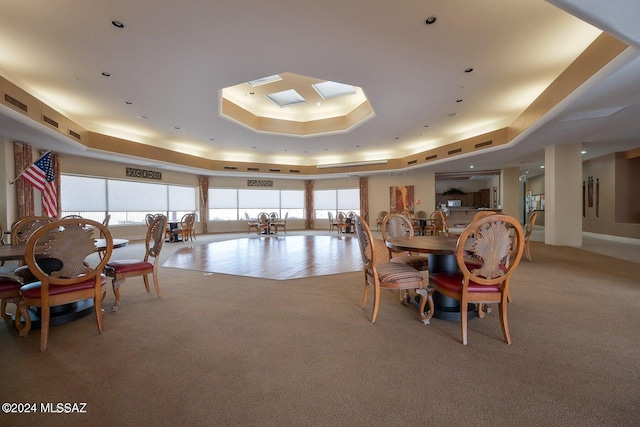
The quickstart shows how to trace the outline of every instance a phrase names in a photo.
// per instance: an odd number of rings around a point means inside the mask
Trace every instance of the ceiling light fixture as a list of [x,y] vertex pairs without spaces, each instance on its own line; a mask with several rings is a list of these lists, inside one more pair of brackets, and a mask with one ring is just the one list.
[[474,69],[470,67],[468,68],[467,68],[463,71],[466,73],[471,73]]
[[102,72],[101,75],[105,77],[111,77],[111,74],[107,72]]
[[125,27],[123,23],[119,21],[115,20],[111,21],[111,22],[113,26],[119,29],[123,29]]
[[426,18],[425,23],[428,25],[430,25],[436,22],[437,18],[434,16],[428,16],[430,17]]

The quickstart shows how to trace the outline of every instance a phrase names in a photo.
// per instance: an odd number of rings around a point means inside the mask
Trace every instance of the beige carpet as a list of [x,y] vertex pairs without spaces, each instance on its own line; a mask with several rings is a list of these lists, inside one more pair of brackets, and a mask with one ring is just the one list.
[[[51,329],[48,350],[40,354],[38,330],[21,339],[11,325],[0,323],[0,357],[5,371],[1,395],[4,402],[87,402],[86,414],[0,414],[1,425],[75,425],[334,426],[396,425],[453,426],[485,425],[516,426],[634,426],[640,424],[640,265],[572,248],[547,246],[533,241],[534,263],[523,261],[514,279],[509,315],[513,344],[509,347],[502,340],[497,312],[469,322],[469,346],[461,346],[459,324],[435,319],[427,326],[420,324],[416,310],[398,303],[396,293],[384,292],[377,324],[370,324],[371,302],[361,310],[362,272],[285,281],[279,281],[161,268],[163,298],[145,292],[141,279],[130,279],[121,287],[122,305],[118,313],[105,312],[105,333],[99,336],[93,316]],[[104,304],[109,307],[114,300],[110,291]]]

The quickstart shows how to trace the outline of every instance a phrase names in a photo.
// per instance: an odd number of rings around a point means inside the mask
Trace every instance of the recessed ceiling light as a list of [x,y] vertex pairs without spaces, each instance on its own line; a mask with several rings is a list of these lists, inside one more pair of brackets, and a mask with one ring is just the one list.
[[456,102],[459,103],[463,101],[462,99],[457,99]]
[[106,77],[110,77],[111,75],[111,74],[107,72],[103,72],[100,74]]
[[541,165],[540,168],[543,169],[546,167],[543,165]]
[[132,105],[132,102],[128,101],[125,101],[125,104],[130,105]]
[[472,165],[471,165],[468,167],[472,169],[475,167]]
[[468,68],[467,68],[463,71],[466,73],[471,73],[474,69],[470,67]]
[[140,119],[147,120],[149,117],[145,115],[138,115],[137,117]]
[[458,115],[458,113],[451,113],[447,115],[450,117],[454,117]]
[[584,150],[580,152],[582,153],[580,154],[585,154],[588,152]]
[[124,28],[124,24],[122,22],[115,20],[111,21],[111,22],[113,26],[119,29],[123,29]]
[[175,126],[174,129],[179,130],[180,128],[181,127]]
[[436,22],[437,18],[434,16],[428,16],[430,17],[426,18],[425,23],[428,25],[430,25]]

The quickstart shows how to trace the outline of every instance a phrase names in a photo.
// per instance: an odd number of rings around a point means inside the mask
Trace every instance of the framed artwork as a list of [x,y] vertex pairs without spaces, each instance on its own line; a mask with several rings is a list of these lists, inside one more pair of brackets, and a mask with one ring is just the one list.
[[594,206],[593,187],[593,177],[588,177],[587,185],[588,189],[588,207],[592,207]]
[[390,212],[401,212],[405,210],[412,212],[414,211],[414,186],[391,186],[390,189]]

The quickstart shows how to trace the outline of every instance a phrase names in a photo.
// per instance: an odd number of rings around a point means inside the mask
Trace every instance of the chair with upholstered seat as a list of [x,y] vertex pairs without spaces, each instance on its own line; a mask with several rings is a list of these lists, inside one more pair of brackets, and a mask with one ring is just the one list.
[[380,212],[379,213],[376,221],[377,229],[377,230],[381,230],[382,222],[385,217],[390,213],[386,211],[382,211]]
[[338,227],[338,224],[337,219],[335,219],[331,211],[329,211],[328,214],[330,230],[330,234],[334,229],[334,227],[337,231]]
[[415,213],[412,222],[414,233],[420,235],[424,234],[424,227],[426,227],[427,222],[429,218],[425,211],[420,210]]
[[524,247],[524,252],[525,256],[528,261],[532,261],[530,251],[529,244],[534,226],[538,215],[538,211],[533,210],[530,214],[528,218],[525,226]]
[[336,217],[337,229],[338,233],[346,233],[347,227],[347,214],[344,212],[338,212]]
[[258,235],[263,234],[269,234],[270,230],[269,216],[266,212],[262,212],[258,214],[257,219],[256,231]]
[[277,234],[278,229],[283,229],[283,230],[286,235],[286,226],[289,212],[286,212],[284,218],[278,218],[273,225],[275,228]]
[[[507,305],[511,276],[519,264],[523,253],[524,239],[522,226],[515,218],[505,215],[491,215],[474,222],[464,229],[457,242],[456,257],[459,271],[454,273],[446,272],[429,274],[429,283],[436,291],[443,295],[460,301],[462,343],[467,346],[467,317],[468,303],[498,303],[502,330],[505,342],[511,344],[507,315]],[[481,262],[481,266],[469,268],[465,260],[465,252],[473,252]]]
[[247,212],[245,212],[245,217],[247,224],[248,229],[247,230],[247,234],[248,234],[254,229],[256,229],[257,231],[258,225],[258,221],[256,220],[250,219],[250,218]]
[[[26,244],[30,236],[39,228],[56,220],[55,218],[40,216],[27,216],[13,222],[11,229],[11,245]],[[33,282],[37,280],[35,276],[25,264],[25,260],[20,260],[18,264],[19,265],[14,271],[14,275],[24,284]]]
[[[405,216],[400,214],[389,214],[383,219],[381,234],[385,244],[390,238],[399,237],[414,237],[413,226]],[[420,271],[428,271],[428,257],[421,256],[403,251],[399,251],[388,248],[390,262],[393,262],[408,265]]]
[[189,240],[195,240],[195,233],[196,213],[187,213],[181,218],[179,226],[171,231],[174,236],[173,240],[177,240],[177,236],[179,235],[181,240],[185,242]]
[[[7,311],[7,304],[11,303],[16,306],[15,317],[15,326],[20,331],[20,335],[26,335],[29,331],[31,327],[30,317],[29,316],[25,306],[20,306],[19,303],[21,299],[21,293],[20,291],[22,283],[12,277],[4,276],[0,276],[0,315],[4,320],[9,321],[13,319]],[[21,316],[25,321],[24,325],[21,321]]]
[[167,225],[167,217],[163,215],[156,215],[150,223],[146,234],[145,245],[145,254],[143,260],[135,259],[129,259],[109,261],[105,267],[105,274],[112,279],[112,286],[115,297],[115,302],[112,307],[112,311],[118,311],[120,304],[120,295],[119,288],[124,283],[127,278],[142,276],[146,290],[150,292],[149,280],[148,276],[152,275],[153,280],[156,292],[159,297],[161,296],[158,273],[160,252],[163,246],[164,240],[164,231]]
[[[407,265],[399,263],[378,261],[379,251],[384,251],[383,247],[377,250],[376,242],[368,225],[361,216],[356,216],[354,223],[357,235],[363,263],[365,279],[365,286],[362,307],[366,305],[370,286],[374,288],[374,303],[372,315],[372,323],[375,323],[381,299],[380,290],[384,289],[400,290],[413,289],[422,296],[419,310],[420,320],[427,325],[434,311],[432,296],[433,291],[426,286],[421,272]],[[424,311],[427,303],[429,304],[429,311],[426,315]],[[382,247],[383,242],[378,240]]]
[[[25,246],[25,262],[29,269],[36,277],[38,281],[21,286],[22,299],[19,304],[22,310],[32,307],[40,307],[41,334],[40,351],[47,349],[51,307],[89,299],[93,300],[95,314],[99,332],[103,332],[103,322],[101,305],[105,292],[107,280],[102,271],[113,250],[113,240],[108,228],[95,221],[79,218],[70,218],[43,225],[30,236]],[[97,251],[93,234],[96,230],[105,238],[104,258],[97,263],[88,262],[89,257]]]

